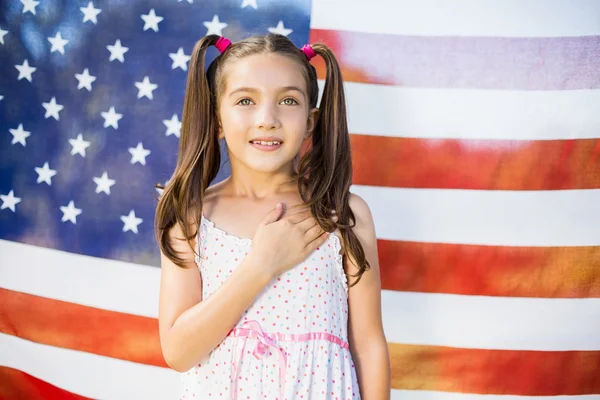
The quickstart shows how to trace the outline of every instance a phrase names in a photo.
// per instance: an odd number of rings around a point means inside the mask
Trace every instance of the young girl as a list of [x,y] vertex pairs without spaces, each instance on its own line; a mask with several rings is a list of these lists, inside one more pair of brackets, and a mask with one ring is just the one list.
[[[249,38],[232,44],[227,38],[211,35],[200,40],[194,48],[189,69],[177,166],[157,205],[155,229],[162,256],[159,314],[160,341],[167,365],[181,372],[181,399],[388,399],[390,394],[389,357],[381,319],[380,282],[375,233],[370,211],[364,200],[350,193],[351,175],[350,145],[341,72],[333,53],[324,44],[305,45],[301,50],[281,34]],[[231,164],[231,177],[210,187],[220,166],[219,139],[224,139]],[[310,60],[317,55],[324,59],[327,69],[325,85],[319,108],[317,77]],[[204,62],[206,49],[214,45],[221,52],[205,73]]]

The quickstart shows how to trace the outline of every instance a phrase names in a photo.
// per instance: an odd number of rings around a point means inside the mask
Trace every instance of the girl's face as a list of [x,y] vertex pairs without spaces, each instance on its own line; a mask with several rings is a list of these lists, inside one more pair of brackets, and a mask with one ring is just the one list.
[[304,140],[310,136],[315,125],[318,109],[310,107],[306,82],[302,72],[302,67],[296,62],[286,57],[274,54],[260,54],[245,57],[227,64],[223,72],[224,87],[219,100],[219,114],[221,127],[219,138],[225,138],[229,152],[232,168],[245,167],[254,171],[268,173],[292,173],[293,159],[298,154]]

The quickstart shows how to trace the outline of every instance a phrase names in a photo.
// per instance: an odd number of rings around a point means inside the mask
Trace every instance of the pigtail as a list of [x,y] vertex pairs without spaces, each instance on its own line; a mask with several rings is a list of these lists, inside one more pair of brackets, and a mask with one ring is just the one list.
[[178,155],[175,171],[166,186],[156,185],[164,190],[157,204],[154,227],[156,239],[162,252],[177,265],[184,267],[184,260],[180,257],[169,242],[168,230],[179,222],[186,239],[190,245],[197,233],[202,211],[202,200],[204,191],[217,176],[220,163],[220,154],[218,140],[218,123],[216,118],[214,85],[210,82],[210,75],[205,72],[205,58],[207,48],[216,44],[220,36],[216,35],[210,35],[203,38],[196,43],[193,50],[188,71]]
[[[352,164],[349,133],[347,120],[346,103],[341,70],[334,54],[326,45],[318,43],[310,46],[310,50],[323,58],[326,66],[326,78],[315,129],[310,150],[300,161],[298,169],[300,191],[303,199],[311,208],[313,214],[323,228],[329,232],[339,227],[348,254],[358,266],[358,271],[350,276],[357,277],[351,287],[359,282],[364,272],[370,268],[361,244],[351,228],[355,226],[355,217],[349,205],[350,189],[352,182]],[[331,219],[331,210],[335,210],[338,220],[334,223]],[[313,55],[309,52],[307,56]]]

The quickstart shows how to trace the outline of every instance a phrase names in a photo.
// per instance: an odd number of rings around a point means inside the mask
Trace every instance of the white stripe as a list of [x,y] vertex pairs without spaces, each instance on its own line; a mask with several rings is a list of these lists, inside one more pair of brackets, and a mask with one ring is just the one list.
[[130,362],[88,353],[40,344],[9,335],[0,333],[0,365],[16,369],[22,371],[62,389],[83,396],[99,399],[178,399],[179,381],[179,374],[174,370]]
[[451,392],[431,391],[409,390],[391,390],[391,400],[600,400],[600,395],[550,396],[531,396],[509,395],[480,394]]
[[[587,349],[600,349],[600,338],[593,323],[600,320],[600,299],[543,299],[488,297],[384,291],[382,297],[382,305],[386,336],[389,342],[492,349],[560,350]],[[136,276],[146,274],[155,275],[151,280],[159,279],[160,269],[122,264],[108,260],[93,264],[84,263],[85,257],[0,240],[0,253],[4,255],[0,268],[0,286],[6,289],[15,290],[70,302],[90,305],[98,308],[119,311],[125,308],[135,314],[157,316],[158,290],[157,285],[142,285]],[[21,268],[19,263],[12,262],[24,254],[28,255],[28,269]],[[131,288],[136,288],[135,295],[147,299],[148,305],[134,300]],[[118,286],[113,284],[117,281],[122,281]],[[37,285],[38,280],[45,284]]]
[[[43,345],[0,333],[0,348],[7,350],[0,352],[0,364],[22,371],[62,389],[74,393],[92,398],[109,399],[125,399],[136,398],[169,400],[178,398],[179,376],[175,371],[128,362],[87,353]],[[568,400],[599,400],[600,395],[564,396],[532,396],[486,395],[432,391],[406,390],[393,390],[391,392],[391,400]]]
[[[158,268],[118,261],[92,257],[9,241],[0,240],[0,287],[12,290],[98,308],[156,318],[158,313],[158,294],[160,282],[160,272]],[[23,257],[26,253],[26,267],[23,267]]]
[[371,0],[367,3],[360,1],[336,0],[312,0],[311,28],[360,32],[409,35],[456,36],[540,37],[583,36],[600,35],[600,23],[598,19],[600,12],[600,3],[596,0],[504,0],[500,2],[495,0],[448,0]]
[[[345,82],[349,128],[351,133],[371,135],[403,137],[471,139],[500,139],[530,140],[600,138],[600,114],[598,110],[600,102],[600,90],[538,91],[451,89],[414,88]],[[324,81],[319,81],[321,93]]]
[[600,298],[567,299],[492,297],[389,291],[385,290],[382,293],[382,309],[385,332],[388,342],[421,345],[431,345],[464,348],[512,350],[564,351],[569,350],[600,350],[600,335],[598,335],[598,321],[600,321]]
[[423,242],[511,246],[600,246],[600,189],[532,191],[503,191],[395,188],[353,185],[351,191],[367,201],[373,215],[377,237],[381,239]]

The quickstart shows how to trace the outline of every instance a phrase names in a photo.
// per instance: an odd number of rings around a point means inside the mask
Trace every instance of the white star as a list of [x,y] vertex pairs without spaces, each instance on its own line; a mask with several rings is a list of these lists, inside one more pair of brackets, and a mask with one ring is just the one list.
[[220,22],[219,19],[218,15],[214,14],[212,21],[207,21],[203,22],[204,26],[208,29],[206,35],[214,34],[222,36],[223,35],[222,30],[223,29],[228,26],[228,25],[229,24]]
[[7,208],[11,209],[11,211],[15,212],[15,205],[21,202],[21,198],[15,197],[14,196],[14,191],[12,190],[7,194],[9,195],[0,195],[0,198],[3,202],[1,208],[0,206],[0,210],[3,209]]
[[78,80],[78,84],[77,89],[79,90],[83,88],[85,88],[89,91],[93,90],[92,89],[92,85],[91,85],[96,79],[96,77],[94,76],[89,75],[89,71],[86,67],[82,74],[75,74],[76,79]]
[[122,117],[124,115],[116,113],[114,108],[115,107],[111,106],[108,112],[101,112],[101,115],[105,120],[103,127],[106,128],[110,126],[111,126],[115,129],[118,129],[118,122]]
[[94,8],[93,2],[90,1],[87,7],[80,7],[81,12],[82,11],[84,15],[83,22],[90,21],[95,24],[97,24],[97,15],[102,12],[102,11],[103,10]]
[[31,74],[36,71],[37,68],[29,66],[28,60],[26,59],[25,59],[22,65],[15,65],[15,66],[19,72],[18,80],[20,80],[24,78],[28,80],[30,83],[32,80],[32,76]]
[[139,142],[136,148],[130,148],[128,149],[132,156],[131,160],[131,164],[136,164],[134,163],[138,162],[143,165],[146,165],[146,162],[145,157],[149,155],[152,152],[148,150],[143,148],[143,146],[141,142]]
[[124,54],[130,49],[127,47],[122,47],[120,39],[117,39],[114,45],[108,45],[107,48],[110,51],[111,55],[108,61],[112,61],[116,59],[123,63],[124,61]]
[[51,101],[48,103],[42,103],[43,107],[46,109],[45,118],[46,119],[50,117],[54,117],[57,120],[59,120],[59,115],[58,113],[63,110],[64,106],[62,105],[57,104],[56,101],[55,97],[52,97]]
[[23,5],[23,9],[22,13],[30,12],[34,15],[36,15],[36,6],[40,3],[39,1],[29,0],[20,0]]
[[21,143],[24,148],[26,145],[26,138],[30,136],[32,134],[28,131],[23,130],[23,124],[19,124],[19,125],[17,129],[9,129],[10,133],[14,136],[13,137],[11,144],[13,145],[17,143]]
[[241,8],[244,8],[249,5],[253,8],[256,9],[258,8],[257,4],[257,0],[242,0]]
[[70,221],[74,224],[76,224],[76,217],[82,213],[81,209],[75,208],[74,204],[75,203],[71,200],[68,205],[69,206],[60,206],[60,210],[63,212],[63,216],[61,220],[63,222]]
[[[193,0],[188,0],[186,1],[190,4],[193,4]],[[183,0],[178,0],[178,2],[181,2]]]
[[165,134],[166,136],[175,135],[178,139],[180,136],[180,132],[182,124],[179,120],[177,114],[173,114],[172,118],[169,120],[162,120],[163,124],[167,127],[167,130]]
[[0,101],[3,100],[4,96],[0,95]]
[[90,146],[90,142],[88,141],[83,140],[82,134],[80,133],[79,133],[76,139],[69,139],[69,142],[72,146],[71,155],[79,154],[83,157],[85,158],[86,156],[86,148]]
[[115,180],[111,179],[109,179],[106,170],[102,175],[101,177],[94,177],[93,179],[97,186],[95,193],[105,192],[108,195],[110,195],[110,189],[116,182]]
[[46,161],[42,168],[36,167],[35,170],[38,175],[37,183],[46,182],[50,187],[51,185],[51,178],[56,175],[56,170],[49,169],[49,165]]
[[177,52],[178,53],[171,53],[170,52],[169,57],[173,60],[172,69],[179,67],[186,72],[187,68],[187,63],[191,58],[191,56],[185,54],[182,47],[180,47]]
[[66,53],[65,52],[64,46],[70,41],[68,40],[63,39],[60,32],[56,32],[58,33],[52,38],[53,37],[48,37],[48,39],[52,45],[50,52],[58,51],[62,54]]
[[4,45],[4,36],[10,31],[4,30],[0,28],[0,44]]
[[135,85],[138,89],[138,93],[137,98],[139,99],[145,96],[151,100],[153,99],[153,95],[152,91],[156,89],[159,86],[150,82],[148,77],[146,76],[142,82],[135,82]]
[[151,9],[149,13],[146,15],[142,14],[141,17],[144,21],[145,23],[143,29],[145,31],[149,29],[151,29],[158,33],[159,30],[158,25],[164,18],[156,15],[154,9]]
[[124,224],[123,228],[123,232],[131,231],[135,233],[136,235],[138,232],[138,228],[137,230],[138,225],[142,223],[144,219],[138,218],[135,216],[135,212],[132,208],[128,216],[122,216],[120,217],[122,221]]
[[269,27],[268,30],[270,33],[284,35],[282,36],[287,36],[294,31],[291,29],[286,29],[284,26],[283,21],[280,20],[277,25],[276,27]]

